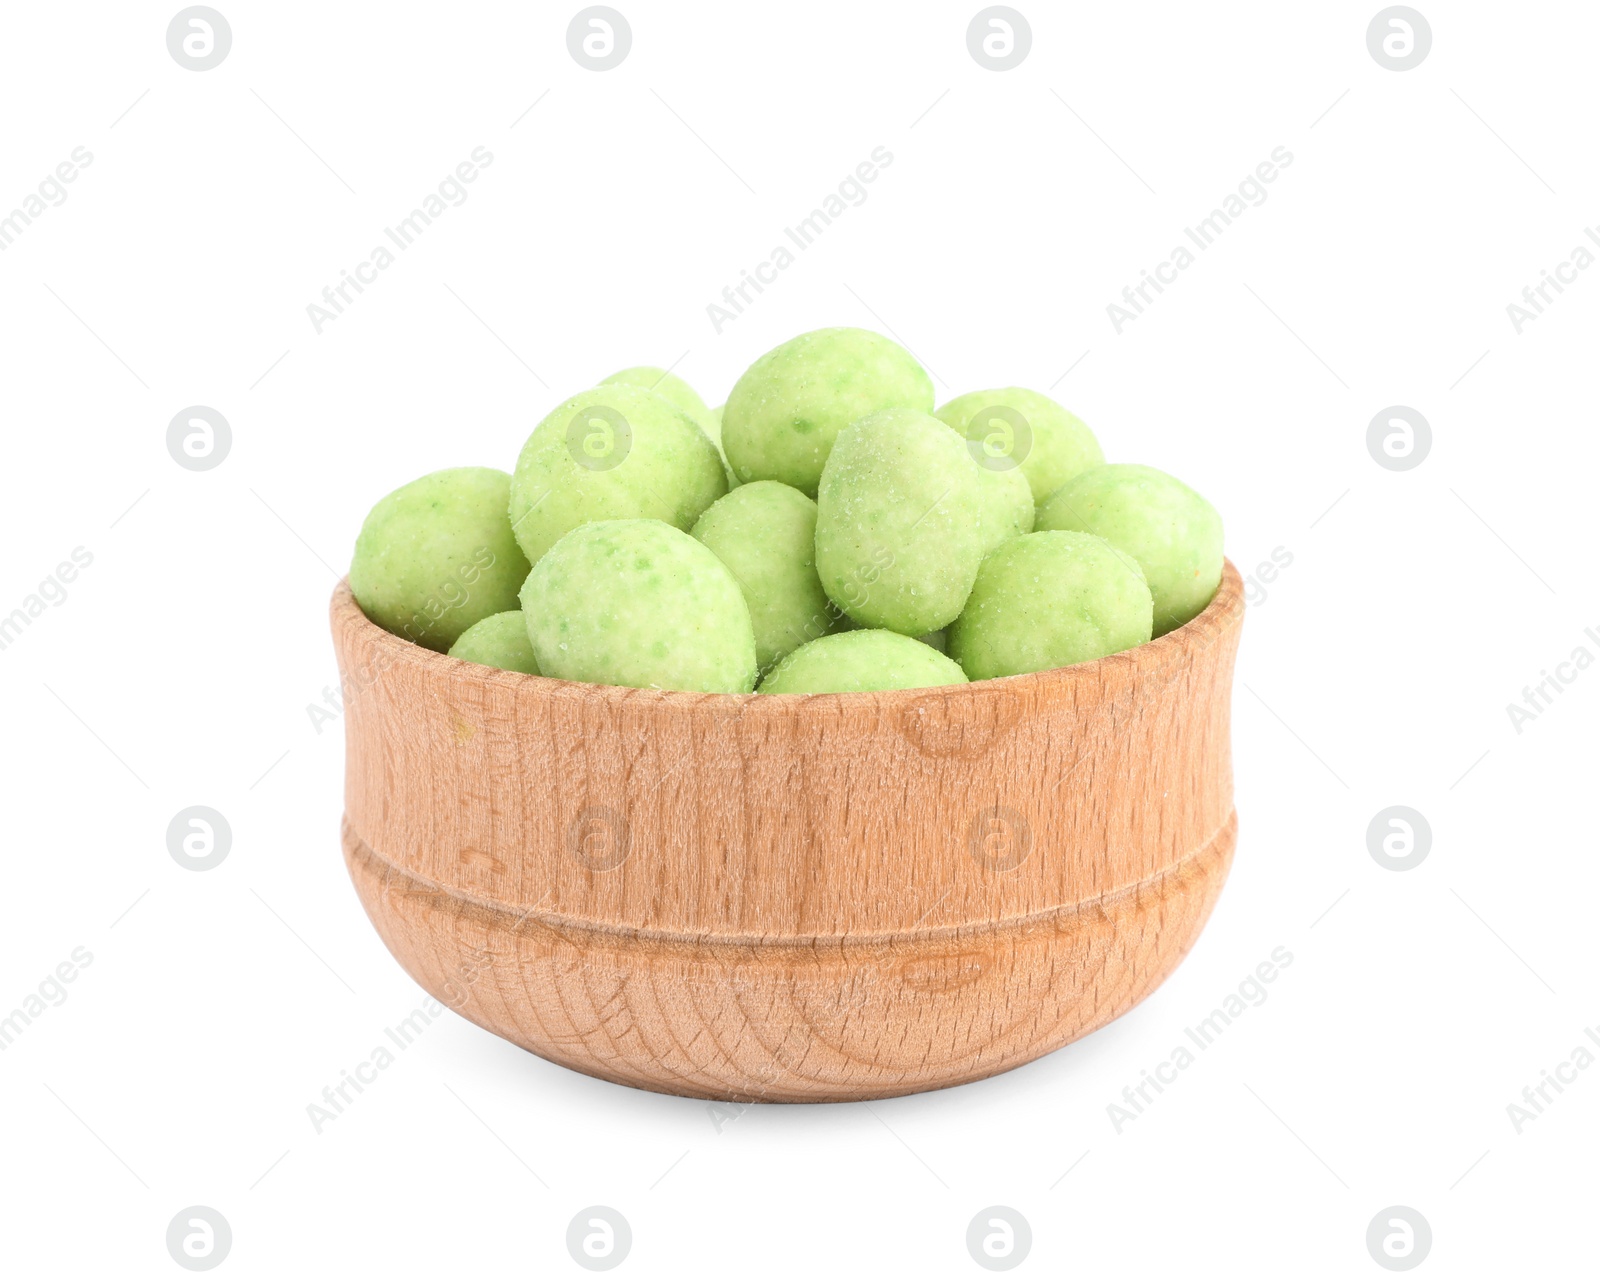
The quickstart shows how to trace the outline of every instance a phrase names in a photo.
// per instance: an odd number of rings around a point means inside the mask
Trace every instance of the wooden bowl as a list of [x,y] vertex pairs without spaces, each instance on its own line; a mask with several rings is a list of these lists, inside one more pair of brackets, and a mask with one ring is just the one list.
[[1017,1067],[1096,1029],[1135,1006],[1171,972],[1196,940],[1227,874],[1235,842],[1229,728],[1232,669],[1244,607],[1240,575],[1230,562],[1214,602],[1193,622],[1144,646],[1078,666],[945,689],[804,696],[737,696],[600,687],[501,671],[436,654],[383,631],[364,616],[344,583],[332,597],[332,625],[346,699],[347,770],[343,850],[360,899],[389,950],[427,991],[477,1024],[547,1059],[617,1083],[693,1097],[775,1101],[865,1100],[945,1087]]

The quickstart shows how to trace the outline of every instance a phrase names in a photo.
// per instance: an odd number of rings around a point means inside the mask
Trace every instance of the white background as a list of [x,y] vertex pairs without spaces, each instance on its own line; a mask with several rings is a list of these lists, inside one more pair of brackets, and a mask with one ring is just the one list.
[[[1032,1223],[1031,1273],[1378,1274],[1364,1235],[1380,1208],[1410,1205],[1434,1231],[1425,1273],[1494,1274],[1592,1268],[1598,1066],[1517,1133],[1506,1109],[1600,1025],[1593,798],[1600,671],[1589,670],[1519,734],[1505,708],[1581,643],[1597,655],[1594,361],[1600,270],[1586,272],[1519,336],[1505,310],[1598,220],[1594,5],[1428,4],[1433,49],[1413,71],[1380,68],[1365,46],[1376,3],[1133,6],[1028,3],[1033,49],[1014,71],[982,69],[965,45],[976,3],[671,5],[620,0],[634,45],[614,71],[580,68],[564,36],[577,5],[219,3],[234,33],[227,60],[199,74],[176,65],[164,42],[175,4],[8,5],[0,64],[0,212],[15,206],[79,145],[94,161],[0,256],[0,396],[5,444],[0,615],[13,609],[79,545],[94,563],[0,655],[8,832],[0,931],[0,1015],[82,945],[93,962],[0,1056],[0,1248],[7,1273],[174,1273],[165,1228],[191,1203],[221,1211],[235,1236],[223,1273],[577,1272],[563,1240],[574,1212],[606,1203],[632,1223],[627,1273],[978,1273],[963,1239],[976,1211],[1004,1203]],[[1110,458],[1158,464],[1210,496],[1245,574],[1281,546],[1294,560],[1248,612],[1234,704],[1239,846],[1230,883],[1192,956],[1148,1002],[1087,1040],[990,1082],[867,1106],[756,1107],[719,1126],[704,1103],[640,1093],[563,1071],[448,1014],[320,1135],[305,1109],[423,999],[369,927],[340,863],[342,725],[316,730],[307,711],[336,682],[325,604],[369,504],[412,476],[453,464],[510,465],[531,426],[562,397],[629,363],[672,364],[715,405],[756,355],[797,332],[837,323],[891,330],[927,363],[940,397],[1011,382],[1051,391],[1095,428]],[[745,314],[716,334],[705,308],[879,145],[893,165]],[[319,336],[305,310],[478,145],[495,158],[455,206]],[[1249,1012],[1120,1135],[1106,1110],[1278,945],[1294,963]],[[1280,145],[1293,166],[1120,336],[1105,309]],[[223,465],[194,474],[167,455],[167,422],[188,404],[215,407],[234,431]],[[195,874],[167,854],[167,822],[193,803],[221,810],[234,832],[226,862]],[[1367,822],[1392,803],[1419,809],[1434,833],[1428,860],[1399,874],[1368,855]],[[1368,421],[1398,403],[1432,423],[1433,449],[1415,470],[1386,471],[1366,451]]]

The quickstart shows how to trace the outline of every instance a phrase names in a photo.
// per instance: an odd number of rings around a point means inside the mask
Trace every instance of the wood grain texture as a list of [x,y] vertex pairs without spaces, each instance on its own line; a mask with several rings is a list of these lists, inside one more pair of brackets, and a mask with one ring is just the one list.
[[1079,666],[946,689],[814,696],[738,696],[595,687],[489,669],[418,648],[372,625],[341,583],[331,616],[347,706],[346,863],[368,914],[397,960],[434,996],[482,1026],[551,1060],[620,1083],[697,1097],[778,1101],[871,1099],[951,1085],[1022,1065],[1116,1018],[1157,987],[1195,942],[1227,874],[1235,840],[1229,734],[1232,669],[1244,607],[1239,573],[1228,563],[1216,600],[1190,624],[1139,648]]

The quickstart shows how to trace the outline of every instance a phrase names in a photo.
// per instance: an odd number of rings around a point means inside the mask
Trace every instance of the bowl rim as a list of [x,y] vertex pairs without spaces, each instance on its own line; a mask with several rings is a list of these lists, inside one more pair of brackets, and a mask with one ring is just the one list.
[[1207,606],[1186,624],[1134,647],[1093,660],[1050,669],[953,684],[906,689],[815,693],[726,693],[634,687],[574,681],[507,670],[455,658],[393,634],[369,619],[356,601],[347,574],[336,584],[330,602],[330,621],[335,632],[354,630],[353,640],[358,648],[377,651],[384,659],[383,670],[369,682],[377,682],[394,664],[411,665],[459,681],[517,689],[539,686],[552,696],[619,705],[644,703],[669,711],[703,711],[709,706],[742,707],[766,703],[819,714],[868,705],[889,713],[911,709],[928,701],[1011,693],[1076,680],[1100,681],[1108,670],[1131,665],[1160,669],[1190,650],[1202,650],[1235,627],[1246,606],[1242,577],[1233,561],[1225,557],[1219,586]]

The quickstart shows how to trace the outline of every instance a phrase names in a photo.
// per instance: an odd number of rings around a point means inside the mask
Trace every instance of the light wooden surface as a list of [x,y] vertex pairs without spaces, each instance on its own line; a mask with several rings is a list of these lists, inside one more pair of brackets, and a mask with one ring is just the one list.
[[1232,668],[1244,607],[1240,577],[1229,563],[1216,600],[1189,625],[1131,651],[1071,668],[950,688],[821,696],[744,697],[586,686],[474,666],[412,645],[367,622],[343,583],[332,599],[333,630],[347,701],[346,862],[367,912],[396,959],[432,994],[480,1025],[550,1060],[617,1082],[691,1096],[765,1101],[854,1100],[927,1090],[990,1075],[1039,1057],[1123,1014],[1158,985],[1194,943],[1223,884],[1235,844],[1229,734]]

